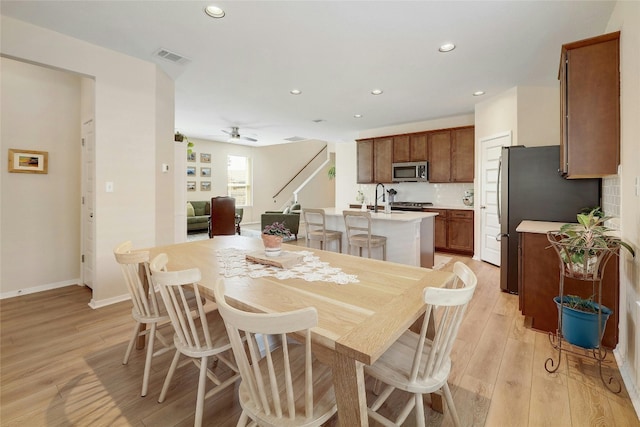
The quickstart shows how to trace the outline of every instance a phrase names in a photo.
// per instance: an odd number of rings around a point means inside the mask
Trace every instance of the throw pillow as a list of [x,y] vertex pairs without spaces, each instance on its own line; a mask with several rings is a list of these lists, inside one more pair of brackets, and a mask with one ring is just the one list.
[[195,216],[195,213],[193,205],[189,202],[187,202],[187,217],[191,217]]

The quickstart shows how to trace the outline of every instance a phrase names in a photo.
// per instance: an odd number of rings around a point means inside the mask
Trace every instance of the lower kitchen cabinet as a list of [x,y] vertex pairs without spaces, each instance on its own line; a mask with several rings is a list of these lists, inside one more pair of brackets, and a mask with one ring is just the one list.
[[474,212],[470,210],[438,209],[428,208],[423,211],[438,213],[435,219],[435,234],[434,238],[435,244],[435,250],[443,252],[449,252],[469,255],[473,255],[474,251],[474,222],[473,224]]
[[[549,332],[556,332],[558,325],[558,310],[553,298],[559,294],[560,269],[558,255],[550,245],[545,233],[519,233],[519,305],[523,315],[531,322],[531,327],[537,330]],[[604,347],[614,348],[618,341],[618,323],[619,277],[618,258],[614,255],[609,261],[606,267],[602,284],[602,304],[611,309],[613,313],[607,322],[602,343]],[[564,295],[576,295],[587,298],[593,294],[592,283],[573,279],[565,278],[564,285]]]

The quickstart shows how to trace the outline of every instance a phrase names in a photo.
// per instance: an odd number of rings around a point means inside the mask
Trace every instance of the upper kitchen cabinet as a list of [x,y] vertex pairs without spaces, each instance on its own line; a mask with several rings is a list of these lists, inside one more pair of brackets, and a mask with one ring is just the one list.
[[393,137],[393,163],[427,161],[428,159],[427,146],[427,133],[419,133],[415,134],[400,135]]
[[393,144],[393,137],[385,137],[383,138],[374,138],[374,154],[373,158],[374,162],[374,183],[392,183]]
[[429,177],[428,181],[434,183],[451,182],[451,130],[443,130],[429,133],[428,139]]
[[373,169],[374,165],[373,161],[374,157],[374,142],[371,138],[366,140],[359,140],[357,143],[357,183],[374,183],[374,178]]
[[561,135],[560,170],[566,178],[588,178],[601,177],[617,173],[620,157],[620,118],[619,95],[620,90],[619,73],[619,32],[616,32],[563,45],[559,73],[561,100]]
[[452,152],[451,156],[452,160],[452,182],[473,182],[474,176],[474,156],[475,136],[474,127],[456,129],[452,131]]
[[473,182],[474,174],[474,126],[430,132],[428,142],[429,176],[429,182],[437,183],[460,182]]

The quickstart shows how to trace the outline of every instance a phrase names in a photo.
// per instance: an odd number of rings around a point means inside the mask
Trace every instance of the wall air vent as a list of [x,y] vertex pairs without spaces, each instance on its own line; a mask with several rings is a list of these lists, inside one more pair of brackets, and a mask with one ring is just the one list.
[[297,136],[292,136],[294,137],[285,138],[286,141],[293,142],[298,142],[306,140],[308,140],[308,138],[301,137]]
[[190,60],[185,57],[181,55],[163,48],[161,48],[155,52],[155,56],[159,57],[174,63],[183,64],[190,62]]

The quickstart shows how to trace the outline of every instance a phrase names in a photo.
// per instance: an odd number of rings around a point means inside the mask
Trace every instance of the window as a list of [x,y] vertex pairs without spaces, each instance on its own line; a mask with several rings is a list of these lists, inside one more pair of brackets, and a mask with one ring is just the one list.
[[251,203],[251,174],[250,161],[249,157],[228,155],[227,174],[227,189],[228,196],[235,198],[236,206],[249,206]]

